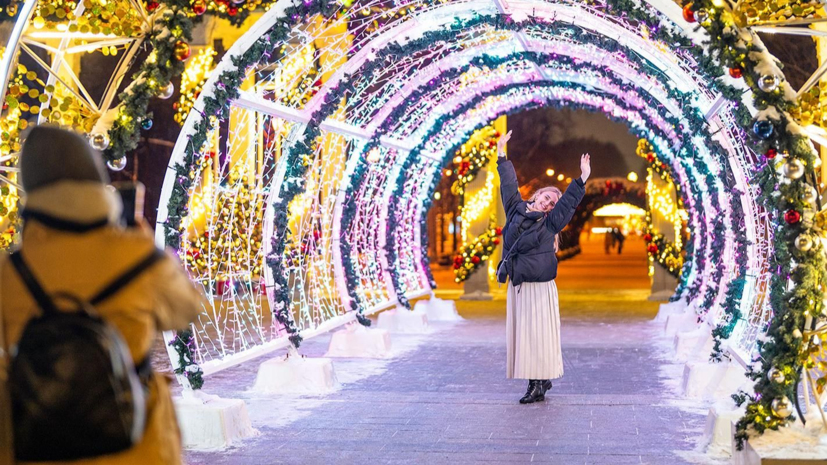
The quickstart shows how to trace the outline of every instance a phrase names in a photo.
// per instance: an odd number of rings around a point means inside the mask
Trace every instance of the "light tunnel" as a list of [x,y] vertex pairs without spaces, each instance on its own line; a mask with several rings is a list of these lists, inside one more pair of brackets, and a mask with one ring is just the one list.
[[[758,157],[749,149],[734,106],[719,92],[718,83],[680,44],[696,32],[681,30],[679,6],[666,2],[643,4],[633,12],[638,22],[625,21],[609,4],[480,1],[421,4],[398,3],[392,11],[408,14],[379,16],[368,8],[352,11],[341,5],[294,4],[280,0],[234,44],[210,76],[185,123],[169,165],[159,208],[157,243],[177,247],[193,278],[214,299],[193,328],[196,361],[207,375],[357,318],[431,293],[432,281],[421,242],[428,235],[422,224],[443,166],[470,133],[501,115],[543,106],[566,106],[600,112],[627,125],[631,132],[650,141],[679,182],[690,217],[693,247],[677,292],[711,327],[732,324],[728,352],[749,361],[772,316],[767,296],[772,254],[770,219],[748,177]],[[295,99],[281,91],[309,74],[322,78],[322,86]],[[203,246],[219,254],[232,252],[235,265],[231,268],[214,256],[201,256]],[[237,225],[247,234],[228,247],[229,225]],[[205,216],[205,204],[221,214]]]

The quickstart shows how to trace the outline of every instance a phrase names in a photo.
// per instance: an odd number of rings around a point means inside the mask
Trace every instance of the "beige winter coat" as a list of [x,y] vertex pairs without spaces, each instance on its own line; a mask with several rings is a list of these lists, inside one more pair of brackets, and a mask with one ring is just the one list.
[[[88,298],[150,253],[155,244],[149,233],[138,229],[124,229],[114,226],[106,226],[81,234],[51,229],[32,219],[25,225],[21,245],[24,258],[46,290],[51,292],[63,290]],[[147,357],[155,342],[159,331],[185,328],[202,308],[202,297],[193,287],[174,256],[169,254],[167,258],[155,264],[129,285],[97,308],[104,318],[120,330],[136,363]],[[90,460],[70,462],[74,464],[181,464],[180,436],[166,378],[156,373],[150,384],[147,426],[142,442],[127,451]],[[27,200],[26,207],[76,222],[87,223],[106,217],[117,218],[121,202],[101,184],[82,182],[61,182],[34,192]],[[0,309],[5,347],[16,344],[27,322],[37,311],[35,304],[7,257],[0,258]],[[0,405],[0,462],[11,460],[5,452],[10,450],[9,418],[10,406]],[[5,360],[0,357],[0,381],[5,381],[7,374]],[[9,402],[5,382],[0,382],[0,399]]]

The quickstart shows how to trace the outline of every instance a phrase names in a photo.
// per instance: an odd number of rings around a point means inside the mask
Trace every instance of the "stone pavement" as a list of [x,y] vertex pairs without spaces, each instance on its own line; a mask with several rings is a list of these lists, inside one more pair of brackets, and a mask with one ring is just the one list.
[[[704,425],[704,415],[687,413],[670,404],[670,393],[658,369],[665,363],[652,343],[652,324],[641,320],[611,323],[569,318],[563,321],[565,376],[557,381],[543,404],[519,405],[517,401],[526,388],[523,381],[505,379],[504,319],[462,311],[469,319],[456,325],[436,324],[436,331],[426,336],[393,336],[394,345],[407,345],[408,351],[386,362],[363,360],[335,360],[342,386],[340,390],[325,396],[276,396],[261,398],[246,392],[254,379],[256,362],[207,378],[207,392],[246,399],[253,423],[261,435],[223,452],[188,452],[187,460],[192,464],[347,463],[490,463],[626,464],[631,463],[671,464],[688,463],[679,451],[691,451]],[[323,355],[329,337],[320,337],[307,342],[301,351],[310,357]],[[361,370],[376,375],[360,378],[352,374]],[[295,403],[295,410],[285,410],[285,403]],[[487,304],[493,308],[504,303],[497,301]],[[376,371],[377,363],[385,365]]]
[[[263,396],[248,392],[255,378],[258,361],[207,377],[205,389],[209,394],[246,399],[253,425],[262,434],[230,449],[217,452],[189,452],[186,459],[192,464],[357,464],[403,463],[422,464],[459,463],[656,464],[715,463],[693,450],[706,422],[702,405],[685,411],[670,388],[681,367],[670,362],[667,352],[658,348],[658,327],[651,322],[658,305],[646,301],[648,281],[643,247],[628,247],[623,257],[607,257],[598,246],[591,246],[579,258],[561,263],[559,280],[565,372],[541,404],[521,405],[517,402],[526,389],[525,381],[505,379],[505,301],[500,298],[487,302],[457,302],[465,322],[432,324],[433,331],[425,336],[392,335],[392,343],[398,355],[388,360],[334,359],[341,388],[326,396]],[[313,358],[324,355],[330,335],[321,335],[302,344],[302,353]]]

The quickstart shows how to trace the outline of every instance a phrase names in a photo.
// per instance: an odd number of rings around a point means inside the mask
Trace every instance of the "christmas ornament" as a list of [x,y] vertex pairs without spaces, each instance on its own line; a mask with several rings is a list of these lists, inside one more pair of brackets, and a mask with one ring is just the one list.
[[650,234],[648,233],[644,235],[644,239],[646,242],[650,242],[652,240],[653,236]]
[[236,16],[238,12],[238,8],[236,7],[229,7],[228,10],[228,15],[231,16]]
[[764,155],[766,159],[770,160],[775,158],[778,154],[777,149],[773,148],[769,148],[765,153]]
[[801,214],[797,211],[793,209],[790,209],[785,213],[784,218],[787,224],[795,224],[801,221]]
[[120,171],[124,169],[127,165],[127,161],[126,157],[122,157],[112,160],[108,160],[106,164],[112,171]]
[[90,144],[97,150],[102,151],[108,148],[110,143],[109,136],[105,133],[94,133],[89,136]]
[[774,399],[771,404],[772,410],[774,415],[781,418],[786,418],[790,416],[793,412],[793,407],[789,399],[785,396],[778,399]]
[[758,83],[759,88],[764,92],[768,93],[776,90],[780,83],[779,77],[774,75],[764,75],[759,78]]
[[477,264],[479,264],[481,260],[480,257],[476,256],[474,256],[471,258],[471,262],[476,265]]
[[774,131],[773,125],[770,121],[766,120],[759,120],[754,123],[753,127],[753,131],[755,135],[762,139],[767,139],[771,137]]
[[799,251],[803,252],[807,252],[812,248],[813,244],[812,238],[806,234],[801,234],[796,238],[794,242],[795,246]]
[[192,4],[193,12],[197,15],[202,15],[206,12],[207,8],[206,2],[202,0],[197,0]]
[[654,254],[658,252],[658,248],[656,244],[650,244],[647,248],[648,252]]
[[803,192],[801,196],[801,200],[807,203],[812,207],[815,207],[816,202],[818,198],[818,192],[813,186],[809,184],[804,184]]
[[154,1],[151,1],[147,3],[146,8],[147,12],[153,12],[158,9],[159,5],[160,6],[158,2]]
[[804,166],[802,162],[798,159],[790,158],[783,166],[783,175],[787,178],[793,180],[798,179],[802,177],[804,173]]
[[161,92],[159,95],[159,98],[164,99],[168,99],[173,96],[175,90],[174,85],[170,82]]
[[187,59],[190,55],[190,46],[185,42],[180,40],[176,42],[174,49],[174,55],[178,61],[183,61]]
[[704,23],[709,18],[709,14],[705,9],[701,9],[694,13],[694,17],[697,22],[700,23]]
[[691,3],[686,5],[683,9],[683,16],[684,20],[690,23],[694,23],[696,20],[694,13],[691,9],[692,5]]
[[142,121],[141,124],[142,129],[147,130],[151,129],[153,125],[153,121],[151,119],[147,118]]
[[738,79],[742,78],[743,74],[743,72],[742,68],[738,67],[732,67],[734,68],[729,68],[729,74],[732,78],[737,79]]

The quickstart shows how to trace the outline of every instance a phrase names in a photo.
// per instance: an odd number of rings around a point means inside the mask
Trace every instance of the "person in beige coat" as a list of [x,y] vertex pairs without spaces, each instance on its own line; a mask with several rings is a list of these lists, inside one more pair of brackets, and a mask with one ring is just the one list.
[[[108,181],[101,156],[79,135],[51,127],[37,127],[29,135],[20,158],[21,180],[27,195],[23,209],[25,221],[20,249],[27,263],[47,292],[65,291],[87,299],[148,255],[155,246],[149,227],[126,229],[118,225],[122,204],[117,194],[105,185]],[[168,254],[116,294],[99,305],[96,310],[121,333],[136,363],[149,356],[160,331],[186,328],[201,310],[204,299],[191,283],[174,255]],[[143,439],[131,449],[119,453],[70,463],[77,464],[181,464],[181,443],[167,378],[155,372],[149,381],[147,401],[147,422]],[[39,310],[5,254],[0,260],[0,348],[6,351],[17,343],[26,324]],[[13,463],[9,398],[5,383],[8,371],[8,357],[0,357],[0,442],[0,463]]]

